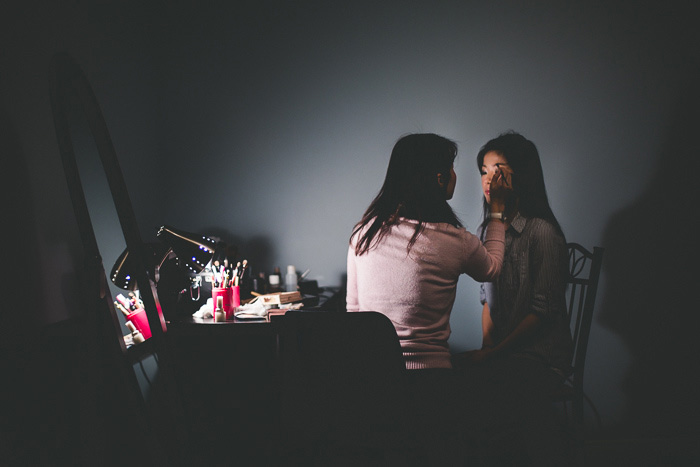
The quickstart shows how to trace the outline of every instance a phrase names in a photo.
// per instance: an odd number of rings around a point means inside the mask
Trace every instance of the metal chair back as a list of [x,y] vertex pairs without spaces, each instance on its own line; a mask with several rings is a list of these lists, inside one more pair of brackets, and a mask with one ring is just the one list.
[[599,247],[594,247],[592,252],[577,243],[568,243],[567,247],[569,255],[568,272],[567,309],[574,345],[574,351],[572,363],[573,373],[571,381],[573,389],[573,412],[577,423],[583,423],[583,402],[584,398],[583,387],[584,370],[592,320],[595,304],[604,249]]

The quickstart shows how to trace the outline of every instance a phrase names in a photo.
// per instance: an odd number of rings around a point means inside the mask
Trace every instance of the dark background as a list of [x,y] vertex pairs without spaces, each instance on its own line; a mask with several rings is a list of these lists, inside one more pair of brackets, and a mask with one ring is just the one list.
[[[3,346],[19,345],[35,327],[75,317],[79,240],[58,153],[48,94],[48,66],[55,52],[69,52],[83,68],[99,100],[120,160],[144,240],[153,241],[158,227],[166,223],[188,231],[213,235],[236,245],[257,271],[292,264],[322,285],[337,286],[344,281],[346,247],[350,230],[380,187],[393,143],[404,133],[435,132],[458,141],[457,187],[452,204],[470,231],[480,222],[480,183],[474,160],[480,145],[504,130],[515,129],[534,141],[540,150],[551,203],[569,241],[607,248],[590,345],[585,388],[601,414],[605,431],[651,437],[698,429],[697,370],[696,242],[698,93],[697,22],[689,2],[532,2],[396,1],[374,2],[266,2],[102,1],[5,1],[0,19],[0,147],[2,153],[7,266],[2,273],[7,300],[2,311]],[[480,310],[477,285],[467,277],[462,279],[453,313],[451,347],[458,351],[480,346]],[[122,247],[102,252],[108,270]]]

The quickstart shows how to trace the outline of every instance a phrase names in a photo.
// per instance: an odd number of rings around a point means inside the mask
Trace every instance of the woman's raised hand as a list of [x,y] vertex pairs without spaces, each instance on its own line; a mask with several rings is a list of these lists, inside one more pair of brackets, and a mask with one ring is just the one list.
[[507,166],[499,166],[490,183],[490,202],[491,212],[504,212],[506,201],[512,192],[512,169]]

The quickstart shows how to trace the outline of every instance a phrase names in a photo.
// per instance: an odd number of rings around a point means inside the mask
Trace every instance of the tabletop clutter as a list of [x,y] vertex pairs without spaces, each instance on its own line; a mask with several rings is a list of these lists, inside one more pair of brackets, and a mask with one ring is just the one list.
[[[294,265],[287,266],[286,274],[282,274],[278,266],[270,274],[260,271],[254,274],[247,259],[239,260],[238,248],[213,237],[192,233],[164,225],[158,231],[157,236],[160,242],[144,244],[141,265],[127,247],[117,259],[110,273],[110,278],[115,286],[129,291],[128,296],[117,294],[113,311],[119,310],[124,316],[129,333],[123,337],[127,346],[143,342],[152,336],[147,314],[139,295],[138,286],[132,275],[134,268],[145,266],[147,275],[158,290],[160,319],[177,321],[191,316],[195,319],[207,319],[216,322],[231,322],[245,320],[265,320],[276,314],[283,314],[288,310],[302,307],[303,293],[313,293],[319,290],[316,281],[303,281],[309,270],[299,275]],[[211,298],[208,289],[211,285]]]
[[[234,263],[225,258],[221,261],[212,259],[200,273],[196,274],[193,283],[200,284],[204,282],[211,283],[211,295],[201,307],[191,315],[196,319],[211,319],[215,322],[232,322],[236,320],[269,320],[271,316],[280,315],[291,309],[298,309],[302,307],[302,295],[297,284],[308,272],[298,275],[295,266],[289,265],[283,279],[279,267],[274,268],[273,272],[266,276],[264,272],[253,275],[247,259]],[[128,293],[128,297],[122,294],[117,295],[113,305],[125,316],[125,325],[130,333],[123,337],[127,346],[143,342],[152,336],[146,312],[137,289]]]
[[243,279],[248,268],[248,263],[245,259],[234,266],[225,259],[222,263],[215,261],[209,266],[210,273],[205,272],[205,281],[211,281],[212,287],[212,296],[192,316],[199,319],[213,318],[214,322],[232,321],[236,319],[269,319],[270,315],[282,314],[290,309],[299,309],[302,305],[302,294],[297,290],[298,278],[295,266],[288,266],[284,282],[284,289],[280,286],[281,278],[279,267],[265,279],[264,273],[260,273],[252,281],[250,293],[252,298],[241,300],[241,288]]

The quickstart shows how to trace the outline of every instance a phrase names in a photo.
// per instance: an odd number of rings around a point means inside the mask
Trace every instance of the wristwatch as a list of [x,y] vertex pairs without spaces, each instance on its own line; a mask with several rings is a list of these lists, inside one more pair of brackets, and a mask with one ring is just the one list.
[[489,218],[492,219],[498,219],[502,221],[504,221],[504,217],[502,212],[492,212],[489,214]]

